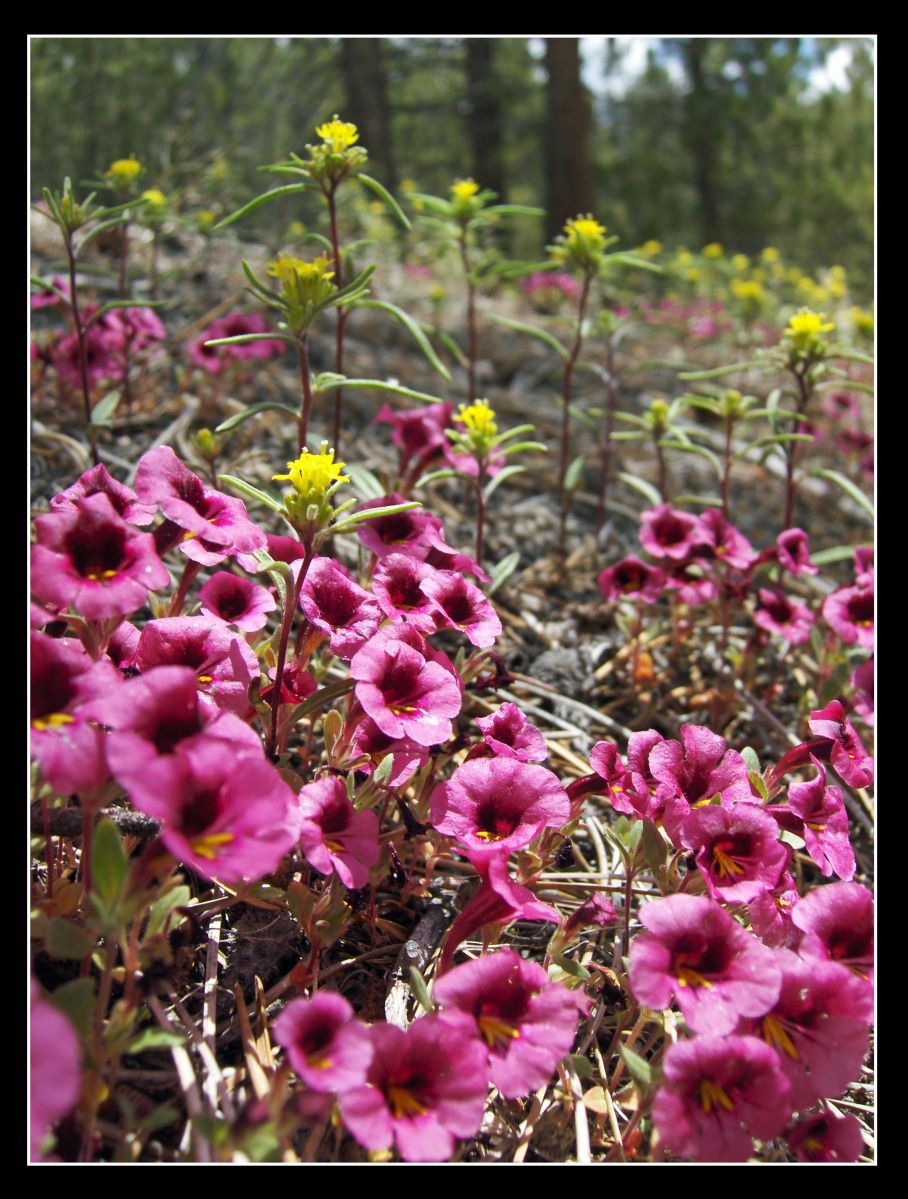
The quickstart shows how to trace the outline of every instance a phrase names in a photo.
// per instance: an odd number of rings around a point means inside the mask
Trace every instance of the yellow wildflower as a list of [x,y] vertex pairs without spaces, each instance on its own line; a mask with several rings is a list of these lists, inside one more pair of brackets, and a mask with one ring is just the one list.
[[693,260],[693,254],[688,250],[684,249],[678,251],[675,261],[677,266],[682,267],[690,265]]
[[299,459],[287,463],[288,473],[273,476],[273,481],[289,481],[299,495],[305,497],[307,502],[318,502],[323,499],[328,490],[336,484],[349,482],[349,478],[341,474],[346,464],[334,461],[334,449],[328,449],[328,443],[323,440],[319,453],[310,453],[305,447]]
[[[328,258],[320,256],[310,263],[290,255],[282,254],[269,267],[268,274],[278,279],[285,299],[295,315],[308,324],[314,314],[316,306],[324,303],[337,288],[331,281],[335,272],[327,269],[330,262]],[[292,319],[291,325],[300,323]]]
[[588,273],[600,265],[606,245],[605,228],[589,214],[568,221],[564,226],[565,238],[561,256],[565,256]]
[[142,193],[142,197],[146,202],[146,211],[151,210],[160,210],[167,206],[167,197],[159,189],[154,188],[146,190]]
[[850,317],[855,327],[858,332],[872,338],[874,331],[874,314],[857,306],[850,308]]
[[466,425],[468,432],[485,436],[489,435],[494,436],[497,432],[497,426],[495,422],[495,413],[486,401],[479,400],[468,406],[461,404],[458,413],[458,418]]
[[704,246],[702,253],[705,257],[712,258],[718,258],[722,256],[724,252],[723,246],[719,242],[714,242]]
[[659,241],[655,239],[649,239],[641,246],[639,252],[643,255],[649,257],[654,257],[659,255],[663,250],[663,244]]
[[750,265],[750,260],[748,256],[739,252],[732,257],[732,265],[735,270],[741,272],[747,270]]
[[479,186],[473,179],[457,180],[450,188],[455,200],[460,201],[466,201],[472,198],[479,190]]
[[794,285],[798,284],[802,277],[802,273],[800,269],[793,266],[786,271],[786,278],[788,282]]
[[402,192],[407,193],[411,193],[415,191],[417,187],[416,181],[409,177],[400,181],[399,187]]
[[316,128],[315,132],[330,149],[332,153],[339,154],[357,142],[359,137],[357,126],[351,123],[341,121],[336,113],[332,120]]
[[306,225],[301,221],[297,219],[291,221],[288,227],[288,231],[291,237],[297,239],[302,237],[306,231]]
[[815,312],[803,307],[799,312],[790,317],[784,336],[791,343],[795,350],[803,353],[822,354],[823,346],[821,335],[834,329],[834,322],[826,321],[825,314]]
[[197,219],[199,224],[203,229],[210,228],[215,222],[217,218],[215,212],[205,209],[207,210],[200,210],[197,215]]
[[579,236],[590,242],[594,242],[606,232],[606,227],[602,226],[591,216],[578,217],[568,221],[564,228],[569,240],[573,237]]
[[129,158],[114,161],[106,172],[106,177],[114,184],[121,187],[130,185],[143,170],[143,166],[133,155]]
[[772,264],[778,262],[780,257],[780,253],[778,249],[772,246],[766,246],[761,253],[761,257],[764,262]]

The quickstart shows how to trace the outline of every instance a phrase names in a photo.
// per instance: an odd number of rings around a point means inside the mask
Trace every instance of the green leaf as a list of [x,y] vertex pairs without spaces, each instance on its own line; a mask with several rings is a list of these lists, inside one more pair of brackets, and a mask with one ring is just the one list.
[[748,448],[752,449],[775,445],[779,445],[792,442],[812,442],[816,439],[810,434],[787,433],[785,434],[775,434],[756,439],[752,442]]
[[581,455],[574,458],[570,464],[565,474],[564,487],[566,491],[572,491],[578,486],[582,478],[586,462],[585,457]]
[[143,1132],[150,1135],[174,1123],[182,1114],[181,1110],[165,1103],[153,1109],[141,1122],[140,1127]]
[[370,176],[360,173],[356,177],[379,197],[402,227],[408,231],[412,229],[411,223],[396,200],[382,184]]
[[371,777],[371,782],[377,786],[385,786],[393,768],[393,753],[388,753],[382,760],[375,769]]
[[712,465],[718,476],[722,476],[722,467],[716,455],[705,447],[684,441],[665,439],[659,442],[660,448],[673,449],[683,452],[695,454],[704,458]]
[[223,422],[215,429],[215,433],[220,434],[233,430],[261,412],[269,410],[279,411],[298,421],[299,413],[295,409],[276,401],[265,401],[252,405],[244,411],[236,414]]
[[507,446],[500,452],[503,456],[508,457],[514,454],[527,451],[548,452],[548,446],[543,443],[534,441],[526,441]]
[[91,855],[92,878],[94,891],[104,905],[113,906],[121,895],[127,872],[129,860],[120,834],[113,822],[105,818],[100,821],[94,831]]
[[278,293],[264,286],[257,278],[246,260],[241,260],[241,267],[253,293],[270,306],[285,309],[285,303]]
[[648,260],[640,257],[631,252],[620,251],[615,253],[605,255],[603,261],[608,264],[615,263],[621,264],[649,271],[653,273],[664,273],[663,268]]
[[312,189],[312,184],[289,184],[278,187],[260,195],[229,216],[223,219],[212,227],[212,232],[218,232],[256,209],[266,202],[282,196],[304,192]]
[[749,772],[755,772],[759,774],[761,771],[761,766],[759,758],[755,750],[750,746],[746,746],[740,751]]
[[87,1038],[91,1034],[96,997],[95,992],[95,980],[89,976],[71,980],[61,985],[49,995],[49,1001],[68,1018],[83,1038]]
[[720,402],[715,398],[696,395],[689,395],[682,397],[688,406],[693,407],[707,411],[715,416],[719,416],[721,411]]
[[76,257],[84,248],[88,242],[101,233],[109,229],[123,224],[126,219],[124,216],[118,216],[109,220],[103,221],[94,227],[82,237],[77,248],[74,251]]
[[30,278],[30,283],[41,291],[50,291],[57,295],[67,306],[70,306],[70,301],[67,295],[50,281],[39,277],[34,276]]
[[340,388],[365,389],[371,389],[390,392],[430,404],[435,404],[443,402],[439,397],[411,389],[395,383],[372,379],[346,378],[328,371],[316,377],[314,386],[317,391],[324,392]]
[[512,204],[497,204],[484,209],[483,214],[524,216],[541,217],[545,215],[545,210],[537,207],[531,206]]
[[565,973],[571,977],[584,980],[588,980],[591,976],[590,972],[586,968],[576,961],[568,957],[560,955],[554,955],[552,961]]
[[251,333],[225,338],[209,340],[203,343],[206,347],[210,347],[226,345],[245,344],[258,341],[282,340],[286,343],[295,346],[298,340],[291,335],[279,332]]
[[762,801],[766,802],[769,797],[768,789],[761,773],[757,771],[752,770],[748,772],[748,777],[750,782],[760,796]]
[[839,346],[831,346],[827,351],[827,358],[839,358],[867,365],[874,365],[875,361],[873,357],[858,351]]
[[630,1074],[635,1081],[643,1087],[648,1088],[653,1085],[654,1075],[652,1066],[642,1057],[624,1045],[620,1045],[620,1051]]
[[816,566],[823,566],[842,561],[850,561],[853,557],[855,549],[851,546],[845,545],[835,546],[811,554],[811,559]]
[[411,202],[418,201],[425,209],[438,215],[448,217],[451,215],[452,210],[451,203],[439,197],[424,193],[414,193],[409,194]]
[[872,523],[875,519],[875,510],[872,501],[850,480],[836,471],[825,469],[819,469],[812,472],[815,476],[827,479],[838,487],[857,503],[869,517]]
[[427,985],[423,976],[417,967],[411,965],[409,970],[410,980],[410,988],[418,1002],[425,1012],[430,1013],[435,1010],[435,1005],[430,997]]
[[659,506],[663,501],[660,493],[651,483],[633,474],[626,472],[618,472],[617,477],[621,481],[639,491],[648,501],[652,506]]
[[149,1027],[140,1032],[129,1044],[125,1052],[131,1055],[137,1055],[147,1050],[167,1048],[183,1044],[185,1038],[177,1033],[154,1027]]
[[122,397],[122,393],[119,389],[111,392],[95,405],[91,413],[91,424],[97,427],[105,427],[110,425],[112,417]]
[[52,917],[48,922],[45,934],[45,945],[47,952],[51,957],[63,960],[81,960],[91,952],[96,943],[96,937],[94,933],[62,917]]
[[571,1053],[568,1057],[578,1077],[582,1079],[587,1079],[595,1076],[596,1070],[592,1062],[582,1054],[576,1053]]
[[337,524],[331,524],[330,529],[332,535],[348,532],[356,528],[365,521],[421,507],[419,502],[409,502],[403,504],[389,505],[372,508],[356,513]]
[[765,368],[772,364],[765,360],[751,360],[751,361],[736,363],[718,367],[708,370],[679,373],[678,378],[687,381],[696,381],[721,377],[725,375],[742,372],[750,369]]
[[189,887],[181,884],[174,887],[159,896],[150,907],[145,936],[147,938],[166,931],[168,920],[176,908],[187,905],[191,896]]
[[641,841],[644,857],[649,868],[657,875],[663,870],[668,856],[668,846],[660,831],[652,822],[647,820],[643,822],[643,831],[641,837]]
[[514,551],[501,560],[491,571],[491,580],[486,593],[489,597],[503,585],[514,572],[520,563],[520,555],[519,551]]
[[504,326],[531,336],[547,345],[557,353],[566,361],[571,356],[567,350],[554,335],[547,331],[491,312],[489,315],[493,321]]
[[487,502],[499,485],[509,477],[526,470],[525,466],[517,464],[509,464],[504,467],[490,479],[483,492],[484,500]]
[[375,475],[365,467],[357,463],[352,464],[348,463],[345,467],[345,471],[354,489],[365,499],[375,499],[383,497],[387,492]]
[[[270,495],[234,476],[224,474],[218,476],[219,482],[227,485],[244,497],[261,503],[276,512],[283,513],[284,509],[283,504]],[[217,432],[223,431],[220,427]]]
[[[569,410],[570,416],[592,433],[598,433],[599,429],[598,425],[594,417],[593,409],[588,412],[574,405],[570,405]],[[603,416],[601,410],[596,410],[599,416]]]
[[407,329],[423,354],[436,371],[447,381],[451,382],[451,376],[447,367],[442,363],[421,327],[410,315],[400,308],[386,301],[372,300],[356,301],[354,308],[371,308],[383,311],[392,316]]

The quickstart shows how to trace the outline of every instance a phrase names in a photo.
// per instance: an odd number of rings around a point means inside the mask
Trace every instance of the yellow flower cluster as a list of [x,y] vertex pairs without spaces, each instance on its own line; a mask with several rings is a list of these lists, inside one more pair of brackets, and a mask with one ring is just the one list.
[[339,154],[357,142],[359,137],[358,129],[355,124],[344,122],[335,114],[332,120],[316,127],[316,133],[330,149],[332,153]]
[[710,258],[718,258],[722,256],[724,252],[723,246],[717,242],[707,244],[704,248],[702,252],[705,257]]
[[349,478],[341,474],[346,463],[334,461],[334,449],[328,449],[328,443],[323,440],[319,453],[314,454],[305,449],[299,458],[287,464],[288,473],[271,477],[276,481],[289,481],[299,495],[304,496],[310,502],[323,499],[328,490],[336,484],[349,482]]
[[117,160],[113,162],[106,172],[106,177],[117,186],[124,186],[133,182],[143,170],[143,166],[133,155],[129,158]]
[[822,333],[832,331],[835,327],[833,322],[827,322],[824,314],[814,312],[806,309],[802,309],[790,318],[785,334],[793,339],[813,339],[819,337]]
[[471,199],[479,190],[479,186],[473,179],[457,180],[450,188],[455,200],[460,201],[465,201]]
[[493,437],[497,434],[497,426],[495,422],[495,413],[486,401],[479,400],[468,406],[461,404],[457,415],[466,427],[468,432],[484,438]]
[[268,270],[268,274],[278,279],[285,299],[292,308],[301,312],[309,306],[323,303],[336,288],[332,281],[335,272],[327,269],[331,260],[321,255],[310,263],[290,255],[282,254],[272,263]]
[[142,197],[146,202],[146,211],[159,212],[165,208],[168,202],[165,194],[158,189],[154,188],[146,190],[142,193]]
[[662,253],[664,247],[662,243],[656,239],[649,239],[640,247],[638,252],[642,255],[648,257],[655,257]]

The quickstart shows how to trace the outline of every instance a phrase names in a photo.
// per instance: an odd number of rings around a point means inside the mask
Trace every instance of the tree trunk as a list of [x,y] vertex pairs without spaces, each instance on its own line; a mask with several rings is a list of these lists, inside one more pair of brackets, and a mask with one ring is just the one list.
[[470,37],[463,40],[465,44],[469,107],[469,134],[472,156],[473,176],[480,187],[493,189],[503,201],[505,197],[505,182],[501,114],[495,76],[495,39]]
[[695,182],[699,199],[703,243],[721,241],[721,229],[718,210],[717,159],[718,125],[715,116],[715,109],[704,66],[704,59],[710,44],[709,39],[693,38],[682,44],[682,52],[690,86],[685,102],[685,139],[692,155]]
[[551,239],[561,232],[566,221],[580,214],[594,213],[595,199],[591,153],[592,115],[590,97],[581,80],[580,69],[579,38],[546,38],[547,112],[545,147],[546,157],[547,237]]
[[360,142],[369,152],[368,173],[373,174],[389,188],[395,189],[397,181],[392,142],[390,112],[386,75],[383,58],[384,39],[378,37],[341,39],[342,61],[349,111],[342,114],[342,119],[354,122],[360,130]]

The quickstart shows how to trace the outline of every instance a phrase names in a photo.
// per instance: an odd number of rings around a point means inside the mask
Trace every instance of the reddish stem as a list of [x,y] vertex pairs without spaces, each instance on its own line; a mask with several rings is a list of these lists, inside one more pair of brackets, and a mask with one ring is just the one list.
[[578,305],[577,321],[574,341],[570,355],[565,365],[563,386],[560,460],[559,469],[559,487],[560,517],[558,551],[560,558],[565,556],[565,530],[568,501],[568,497],[565,485],[570,449],[570,431],[569,412],[573,371],[583,345],[583,323],[593,274],[587,271],[584,276],[584,281]]
[[87,352],[85,342],[85,335],[80,312],[76,284],[76,263],[71,234],[66,234],[65,239],[65,246],[68,259],[70,287],[70,303],[77,336],[79,359],[80,377],[83,395],[84,419],[94,465],[98,465],[100,460],[98,454],[95,429],[91,421],[92,414],[87,365]]
[[274,688],[271,699],[271,725],[266,746],[266,756],[275,759],[278,736],[278,720],[281,698],[282,682],[291,628],[301,590],[314,554],[314,548],[311,543],[307,547],[301,570],[295,583],[291,583],[287,588],[284,611],[282,617],[277,664],[275,673]]

